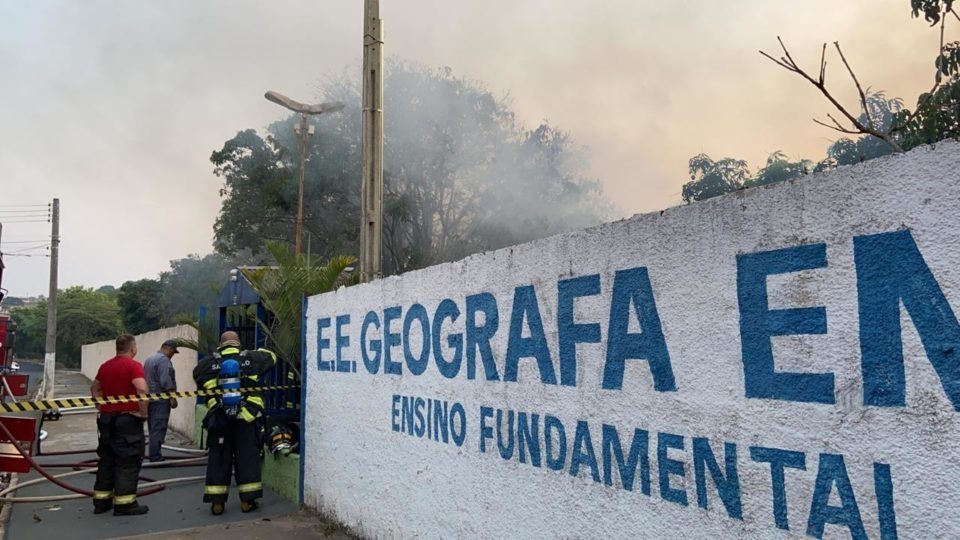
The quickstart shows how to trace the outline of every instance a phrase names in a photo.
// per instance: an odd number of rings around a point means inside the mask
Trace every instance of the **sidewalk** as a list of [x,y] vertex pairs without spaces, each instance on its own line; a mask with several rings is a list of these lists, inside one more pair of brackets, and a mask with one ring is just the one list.
[[[320,522],[315,518],[297,515],[297,506],[267,489],[259,510],[249,514],[241,513],[234,487],[224,516],[211,516],[208,504],[202,502],[202,482],[174,485],[154,495],[143,498],[142,503],[151,507],[148,515],[132,517],[115,517],[111,514],[93,515],[91,501],[87,498],[67,501],[34,503],[14,503],[4,538],[15,540],[26,538],[66,538],[77,540],[126,537],[146,534],[148,538],[193,538],[203,530],[203,538],[255,538],[271,525],[289,524],[299,531],[289,538],[324,538],[323,529],[315,529]],[[36,459],[42,465],[74,463],[97,458],[92,451],[96,445],[95,414],[62,416],[59,421],[45,422],[43,427],[50,434],[40,447],[43,453],[71,450],[91,450],[90,453],[62,456],[42,456]],[[77,371],[58,371],[56,395],[66,397],[89,395],[89,381]],[[205,474],[201,466],[155,469],[144,469],[143,475],[152,479],[165,479]],[[47,482],[17,491],[16,497],[61,495],[69,493]],[[73,485],[92,490],[93,474],[84,474],[63,479]],[[172,432],[168,437],[167,444],[189,448],[189,442]],[[34,471],[19,476],[20,483],[39,477]],[[49,469],[52,474],[67,472],[73,469],[60,467]],[[303,536],[308,530],[314,536]]]
[[236,540],[240,539],[261,540],[280,538],[284,540],[304,540],[320,538],[330,540],[352,540],[354,537],[344,533],[335,527],[322,522],[315,516],[301,512],[301,513],[270,518],[221,524],[169,532],[128,537],[127,540]]

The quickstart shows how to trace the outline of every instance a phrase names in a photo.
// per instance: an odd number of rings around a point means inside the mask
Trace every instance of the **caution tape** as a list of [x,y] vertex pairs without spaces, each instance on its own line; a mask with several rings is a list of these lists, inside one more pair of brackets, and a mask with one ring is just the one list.
[[[99,405],[162,400],[174,398],[203,397],[223,395],[224,390],[219,389],[189,391],[152,393],[136,395],[100,397],[78,397],[47,400],[23,401],[7,403],[0,403],[0,412],[24,412],[76,408]],[[278,390],[298,389],[299,385],[248,387],[239,389],[239,393],[255,393]]]

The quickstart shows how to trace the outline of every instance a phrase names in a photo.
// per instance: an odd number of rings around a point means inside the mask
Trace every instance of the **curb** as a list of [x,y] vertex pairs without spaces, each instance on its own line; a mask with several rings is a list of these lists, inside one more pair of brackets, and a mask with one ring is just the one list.
[[[13,503],[2,503],[2,509],[0,509],[0,540],[6,539],[6,531],[12,511]],[[18,485],[19,473],[12,473],[9,487],[14,487]]]

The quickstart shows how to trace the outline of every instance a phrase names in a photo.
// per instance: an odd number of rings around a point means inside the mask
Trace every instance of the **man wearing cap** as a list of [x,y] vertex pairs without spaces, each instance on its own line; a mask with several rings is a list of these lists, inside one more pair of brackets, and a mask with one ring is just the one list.
[[[144,367],[149,393],[177,392],[175,373],[171,360],[174,355],[178,353],[177,342],[171,339],[164,342],[159,351],[148,357],[144,363]],[[161,450],[167,432],[171,409],[177,407],[177,401],[174,397],[167,400],[151,401],[148,406],[149,449],[148,456],[150,462],[164,461]]]

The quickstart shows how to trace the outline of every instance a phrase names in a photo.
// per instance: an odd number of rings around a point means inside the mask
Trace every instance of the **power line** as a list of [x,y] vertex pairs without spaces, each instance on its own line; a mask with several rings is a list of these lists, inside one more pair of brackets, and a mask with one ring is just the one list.
[[9,252],[10,254],[23,253],[31,251],[35,251],[39,249],[49,249],[49,245],[40,245],[36,246],[22,248],[17,248],[15,251]]
[[51,256],[48,254],[32,254],[4,253],[3,256],[5,257],[9,256],[10,257],[41,257],[48,258]]
[[38,220],[23,220],[19,221],[15,220],[7,220],[1,222],[5,225],[9,224],[28,223],[50,223],[49,219],[40,219]]
[[44,243],[48,243],[50,239],[44,239],[40,240],[29,240],[7,241],[5,240],[1,242],[0,241],[0,245],[13,244],[20,244],[39,243],[43,242]]
[[9,253],[18,253],[30,251],[34,251],[40,249],[49,249],[49,245],[45,244],[27,247],[17,247],[10,251],[6,250],[10,248],[0,248],[0,252]]
[[4,205],[0,205],[0,208],[28,208],[45,207],[49,208],[51,204],[47,203],[48,204],[20,204]]

